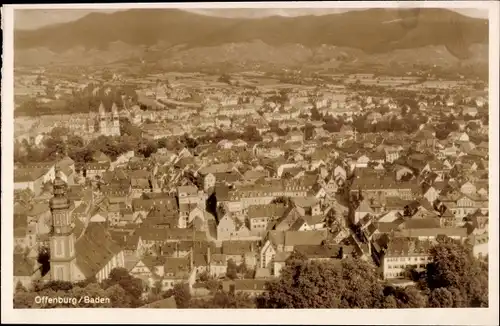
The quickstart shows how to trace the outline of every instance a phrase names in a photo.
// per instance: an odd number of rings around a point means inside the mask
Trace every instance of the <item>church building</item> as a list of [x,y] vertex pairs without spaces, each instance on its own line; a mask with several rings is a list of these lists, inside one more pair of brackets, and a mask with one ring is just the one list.
[[112,240],[104,225],[97,223],[87,223],[83,229],[77,233],[70,209],[71,203],[67,196],[67,184],[62,180],[60,169],[56,166],[56,175],[53,185],[54,196],[49,202],[52,218],[52,227],[50,239],[50,280],[76,282],[95,277],[98,283],[107,278],[112,269],[125,266],[123,249]]
[[102,102],[100,103],[99,110],[99,134],[106,136],[121,136],[120,129],[120,125],[118,109],[115,103],[113,103],[111,108],[111,112],[107,112]]

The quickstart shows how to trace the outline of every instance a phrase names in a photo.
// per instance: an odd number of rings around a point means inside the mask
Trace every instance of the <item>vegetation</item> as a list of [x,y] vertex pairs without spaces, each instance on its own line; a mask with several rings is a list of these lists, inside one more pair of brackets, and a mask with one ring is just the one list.
[[372,265],[364,261],[355,259],[349,259],[338,262],[309,262],[301,255],[294,253],[288,260],[278,280],[269,283],[268,292],[257,299],[257,306],[261,308],[411,308],[434,307],[488,307],[488,274],[487,265],[473,257],[469,248],[450,240],[440,243],[431,250],[432,261],[427,268],[427,272],[422,275],[415,285],[401,288],[381,283],[375,270]]
[[[268,292],[253,299],[248,294],[235,293],[233,288],[225,292],[220,282],[211,278],[208,274],[200,275],[200,279],[210,290],[210,296],[203,298],[192,297],[188,284],[176,284],[172,290],[161,292],[161,283],[154,287],[147,298],[143,298],[145,288],[142,280],[133,277],[124,268],[114,268],[108,278],[100,284],[91,279],[76,284],[59,281],[44,283],[35,282],[31,291],[26,290],[21,284],[17,284],[14,299],[14,308],[40,308],[75,307],[69,302],[46,304],[35,303],[35,296],[64,297],[80,298],[84,296],[110,298],[110,303],[102,304],[90,303],[82,301],[76,307],[139,307],[150,302],[174,296],[178,308],[377,308],[411,308],[434,307],[448,308],[457,307],[488,307],[488,266],[486,262],[478,260],[472,256],[470,248],[447,238],[443,238],[430,252],[432,259],[425,272],[419,273],[409,270],[415,285],[404,287],[396,287],[380,281],[379,276],[374,266],[365,261],[351,258],[340,261],[308,261],[305,256],[295,252],[288,259],[279,278],[268,283]],[[246,273],[246,266],[233,264],[234,273]]]
[[[16,291],[13,300],[15,308],[65,308],[86,307],[107,308],[111,307],[122,308],[135,308],[143,305],[142,293],[144,288],[142,280],[132,277],[124,268],[115,268],[111,272],[108,278],[100,284],[93,280],[89,280],[75,284],[70,282],[54,281],[43,283],[37,282],[33,284],[33,288],[30,292],[19,283],[16,287]],[[38,296],[46,296],[50,298],[68,298],[62,302],[44,303],[39,303],[34,300]],[[110,303],[103,303],[89,302],[79,299],[84,297],[95,298],[109,298]],[[70,302],[70,298],[75,298],[77,302]]]

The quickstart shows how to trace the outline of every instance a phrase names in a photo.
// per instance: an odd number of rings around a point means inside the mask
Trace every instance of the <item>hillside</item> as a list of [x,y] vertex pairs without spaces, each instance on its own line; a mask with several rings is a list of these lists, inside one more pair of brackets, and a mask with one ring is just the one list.
[[319,16],[281,17],[277,16],[255,19],[234,19],[206,16],[173,9],[163,10],[137,9],[109,14],[93,13],[73,22],[50,26],[32,31],[15,31],[16,65],[60,63],[65,64],[105,64],[130,59],[139,59],[151,62],[160,61],[164,64],[195,65],[226,61],[237,65],[255,63],[286,65],[321,64],[327,62],[364,60],[368,57],[383,58],[390,53],[391,60],[398,60],[399,53],[415,49],[439,48],[439,52],[424,50],[426,61],[432,62],[435,58],[451,56],[459,60],[476,60],[477,55],[470,47],[479,44],[488,45],[488,25],[486,20],[471,18],[443,9],[425,9],[400,10],[374,9]]

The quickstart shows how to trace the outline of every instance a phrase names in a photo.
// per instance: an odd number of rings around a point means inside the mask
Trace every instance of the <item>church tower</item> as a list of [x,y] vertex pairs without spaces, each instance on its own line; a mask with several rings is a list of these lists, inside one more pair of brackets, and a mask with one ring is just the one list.
[[103,135],[108,135],[108,129],[106,113],[105,108],[102,102],[101,101],[99,108],[99,124],[100,134]]
[[115,136],[120,136],[120,126],[118,109],[115,103],[113,103],[112,108],[112,135]]
[[66,195],[67,191],[67,186],[60,176],[60,169],[56,166],[56,176],[53,184],[54,194],[53,198],[49,201],[50,208],[52,216],[52,228],[50,240],[50,266],[51,280],[66,281],[73,281],[74,276],[73,274],[76,254],[75,249],[75,237],[73,233],[73,228],[69,209],[70,203]]

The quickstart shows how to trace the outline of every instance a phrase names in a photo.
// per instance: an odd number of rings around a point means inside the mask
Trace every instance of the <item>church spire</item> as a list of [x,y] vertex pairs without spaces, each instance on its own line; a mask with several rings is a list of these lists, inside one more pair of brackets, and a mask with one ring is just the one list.
[[104,115],[106,112],[103,102],[101,100],[99,108],[99,114]]

